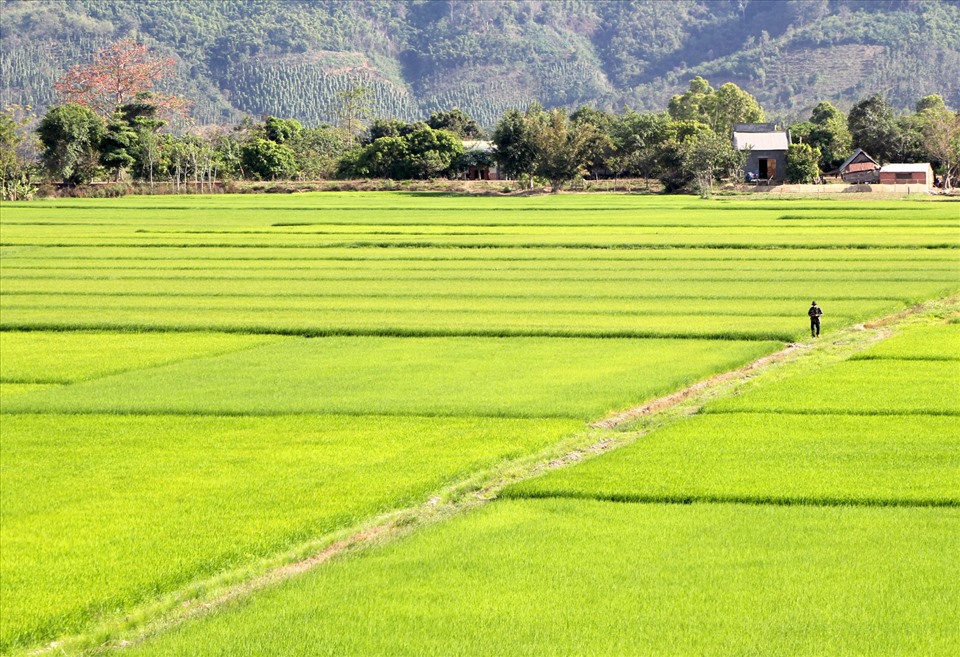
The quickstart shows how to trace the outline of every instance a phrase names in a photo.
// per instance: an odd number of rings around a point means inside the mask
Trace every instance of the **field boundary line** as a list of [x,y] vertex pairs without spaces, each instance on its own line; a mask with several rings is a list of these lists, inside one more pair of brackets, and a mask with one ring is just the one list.
[[134,645],[188,621],[211,613],[229,603],[312,570],[336,558],[371,550],[409,535],[418,529],[441,522],[493,501],[508,486],[566,466],[572,465],[635,442],[649,433],[697,413],[704,404],[719,397],[732,395],[760,381],[775,380],[791,375],[798,365],[811,361],[814,367],[823,367],[845,359],[893,335],[901,324],[924,322],[930,324],[960,315],[960,297],[955,296],[922,303],[874,322],[842,329],[819,342],[796,343],[728,373],[720,374],[640,406],[599,421],[538,452],[502,462],[453,482],[424,503],[399,509],[339,531],[314,538],[256,563],[212,576],[102,622],[85,633],[61,638],[45,645],[19,649],[18,655],[98,654]]
[[701,494],[677,495],[610,494],[557,490],[550,491],[525,491],[503,495],[504,499],[528,500],[557,499],[592,500],[606,502],[628,504],[657,504],[676,505],[707,504],[733,504],[763,506],[848,507],[862,507],[955,508],[960,507],[960,498],[941,499],[933,498],[924,499],[894,498],[861,498],[782,496],[726,495]]

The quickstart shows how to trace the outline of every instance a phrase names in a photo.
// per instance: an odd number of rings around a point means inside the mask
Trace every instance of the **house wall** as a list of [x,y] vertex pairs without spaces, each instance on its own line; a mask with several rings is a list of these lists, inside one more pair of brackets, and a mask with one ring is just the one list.
[[844,194],[882,194],[896,195],[927,194],[931,193],[929,186],[922,184],[883,185],[877,184],[857,184],[853,185],[831,184],[822,185],[818,184],[792,185],[785,184],[772,186],[750,186],[745,189],[754,194],[783,195],[822,195],[829,197]]
[[875,183],[879,182],[879,176],[877,168],[872,168],[867,170],[853,171],[849,171],[849,170],[841,175],[843,181],[856,184],[871,183]]
[[776,176],[772,179],[776,181],[781,181],[785,179],[786,167],[786,151],[751,151],[746,161],[744,169],[745,172],[759,172],[759,161],[762,159],[772,159],[776,161]]
[[881,172],[879,178],[880,184],[918,184],[931,186],[932,182],[929,178],[927,172],[910,172],[909,179],[903,174],[897,174],[893,172]]

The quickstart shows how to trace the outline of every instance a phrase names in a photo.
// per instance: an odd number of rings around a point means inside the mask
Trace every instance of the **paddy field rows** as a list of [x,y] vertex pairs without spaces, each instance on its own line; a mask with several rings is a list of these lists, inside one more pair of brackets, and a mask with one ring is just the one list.
[[[163,197],[5,204],[0,223],[0,406],[3,421],[0,510],[0,651],[17,652],[74,634],[91,644],[111,638],[102,628],[163,599],[201,598],[212,577],[238,582],[383,513],[424,503],[442,491],[514,461],[551,458],[587,440],[587,423],[807,339],[805,309],[813,297],[826,309],[824,341],[844,328],[960,291],[960,227],[955,204],[737,201],[631,197],[467,198],[404,194],[322,194],[275,197]],[[938,326],[899,337],[817,374],[803,373],[706,406],[706,414],[655,433],[607,457],[508,488],[505,500],[372,554],[350,557],[142,647],[158,654],[262,654],[248,629],[293,655],[297,640],[317,654],[470,654],[468,644],[496,646],[483,654],[533,654],[548,641],[562,654],[638,654],[630,646],[702,648],[702,654],[735,654],[740,627],[721,610],[776,602],[778,593],[745,574],[730,526],[762,577],[791,577],[795,599],[826,606],[794,618],[785,606],[770,621],[801,648],[824,622],[841,626],[854,590],[901,586],[873,568],[848,569],[857,585],[841,595],[842,582],[810,590],[840,560],[873,548],[888,565],[907,559],[913,584],[893,607],[871,597],[861,612],[878,624],[904,613],[876,645],[908,646],[907,624],[929,622],[913,603],[934,591],[936,604],[953,601],[956,587],[937,586],[931,573],[956,571],[956,559],[928,547],[957,537],[957,331]],[[646,596],[628,633],[614,632],[619,617],[604,607]],[[708,624],[719,631],[676,638],[710,600],[718,605]],[[572,572],[583,550],[598,550],[612,570]],[[588,616],[574,628],[568,619],[570,601],[586,597]],[[609,576],[623,580],[610,599],[591,586]],[[683,554],[694,566],[678,580],[667,577]],[[762,646],[775,635],[758,625],[745,634]],[[940,627],[923,646],[942,646],[949,632]],[[898,536],[910,537],[901,553],[882,552]],[[865,625],[843,637],[853,645],[870,631]],[[551,544],[538,569],[522,569]],[[466,566],[449,571],[459,553]],[[793,546],[790,532],[809,536]]]

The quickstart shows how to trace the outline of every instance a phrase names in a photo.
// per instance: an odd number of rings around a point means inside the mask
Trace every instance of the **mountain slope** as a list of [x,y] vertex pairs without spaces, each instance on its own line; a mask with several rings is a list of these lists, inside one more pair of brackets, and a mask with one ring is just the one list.
[[179,61],[177,91],[195,100],[194,117],[200,123],[230,122],[245,114],[294,116],[311,125],[335,120],[336,92],[361,84],[370,88],[373,115],[415,119],[458,105],[489,127],[509,107],[523,107],[536,99],[549,107],[589,104],[608,109],[658,110],[695,75],[704,75],[716,86],[731,80],[756,96],[772,117],[798,118],[824,98],[845,107],[863,96],[882,90],[894,106],[905,108],[927,93],[941,93],[952,107],[960,105],[960,10],[958,0],[798,0],[770,2],[755,0],[698,0],[610,2],[563,1],[369,0],[337,1],[123,0],[5,0],[0,7],[3,33],[1,70],[3,103],[30,104],[40,109],[55,101],[52,84],[69,65],[87,59],[98,47],[131,34]]

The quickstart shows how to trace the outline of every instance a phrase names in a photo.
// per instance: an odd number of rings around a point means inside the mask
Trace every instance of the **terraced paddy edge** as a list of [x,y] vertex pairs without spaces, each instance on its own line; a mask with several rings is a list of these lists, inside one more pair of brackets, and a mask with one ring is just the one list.
[[45,415],[5,415],[2,421],[2,536],[0,594],[4,619],[0,649],[7,650],[74,633],[116,613],[222,573],[254,566],[319,537],[329,536],[390,510],[424,503],[435,491],[502,463],[561,444],[584,425],[576,421],[463,418],[304,416],[273,417]]
[[355,558],[345,559],[204,618],[184,625],[128,651],[132,655],[507,655],[574,654],[632,655],[865,654],[945,656],[954,654],[960,634],[950,610],[960,605],[960,591],[949,583],[960,579],[960,509],[791,508],[766,506],[614,504],[579,500],[503,501]]

